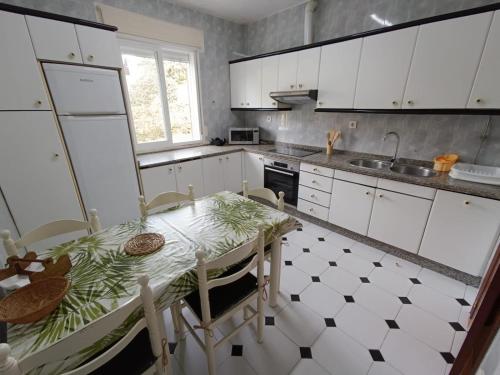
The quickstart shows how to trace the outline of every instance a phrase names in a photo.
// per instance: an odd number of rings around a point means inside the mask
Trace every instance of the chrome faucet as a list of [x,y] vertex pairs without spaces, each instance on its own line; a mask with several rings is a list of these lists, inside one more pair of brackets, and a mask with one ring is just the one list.
[[386,133],[383,139],[385,141],[388,137],[392,135],[393,136],[396,138],[396,146],[393,158],[391,160],[391,164],[395,164],[393,163],[397,160],[398,150],[399,150],[400,138],[399,134],[396,132],[392,131]]

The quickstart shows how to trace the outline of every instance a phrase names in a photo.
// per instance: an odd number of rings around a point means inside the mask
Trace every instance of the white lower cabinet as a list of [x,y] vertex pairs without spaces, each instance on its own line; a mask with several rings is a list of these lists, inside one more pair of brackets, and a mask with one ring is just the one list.
[[0,186],[19,230],[23,234],[51,221],[66,219],[83,220],[83,215],[70,169],[56,124],[52,113],[40,111],[0,112]]
[[431,200],[411,196],[380,189],[376,189],[374,202],[367,236],[375,239],[417,254],[432,204]]
[[223,155],[223,163],[224,189],[229,191],[236,192],[242,192],[242,159],[241,152],[236,152],[238,153],[234,153]]
[[432,208],[420,249],[419,255],[473,275],[482,275],[499,234],[500,228],[500,201],[444,191],[438,191]]
[[302,199],[298,199],[297,210],[317,218],[321,220],[327,221],[328,219],[328,208],[323,206],[306,201]]
[[224,175],[224,155],[219,155],[221,156],[216,156],[202,159],[203,171],[204,191],[207,195],[216,193],[225,190]]
[[340,226],[352,231],[363,235],[367,235],[369,226],[375,192],[375,188],[348,182],[335,179],[333,183],[333,187],[330,206],[329,219],[330,223]]
[[165,166],[152,167],[154,168],[141,169],[141,176],[144,194],[147,201],[150,201],[156,196],[161,193],[171,191],[177,191],[177,187],[175,171],[175,165],[163,165]]
[[175,165],[177,184],[177,190],[182,193],[187,193],[189,184],[193,185],[195,197],[202,197],[204,194],[203,178],[202,169],[202,161],[198,159],[199,160],[195,160],[178,163]]
[[331,194],[314,189],[305,186],[299,185],[299,191],[298,196],[302,199],[325,207],[329,207],[330,205]]
[[250,189],[260,188],[264,187],[264,159],[262,155],[246,152],[244,154],[244,161],[245,179],[248,183],[249,190]]

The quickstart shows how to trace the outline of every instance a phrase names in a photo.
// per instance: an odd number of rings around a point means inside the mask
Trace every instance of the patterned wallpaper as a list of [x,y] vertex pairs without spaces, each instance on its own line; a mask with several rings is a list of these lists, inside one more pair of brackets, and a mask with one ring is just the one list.
[[[183,7],[165,0],[99,0],[99,2],[148,16],[179,24],[198,28],[204,31],[205,43],[205,49],[200,54],[200,73],[202,104],[204,123],[208,129],[208,137],[227,136],[227,128],[231,126],[237,126],[242,124],[242,117],[230,112],[229,72],[228,61],[235,58],[232,52],[244,52],[244,31],[241,25]],[[11,4],[96,21],[94,1],[88,0],[3,0]]]
[[[390,155],[395,147],[390,141],[383,142],[382,138],[387,131],[398,131],[401,136],[400,154],[404,157],[427,160],[443,152],[458,152],[464,161],[473,161],[477,154],[477,163],[500,166],[500,117],[479,116],[429,115],[356,114],[342,113],[314,113],[312,105],[295,106],[289,113],[258,112],[246,113],[245,124],[250,127],[259,126],[264,139],[324,147],[326,132],[333,127],[342,130],[344,137],[338,145],[341,149]],[[495,3],[494,0],[324,0],[318,0],[318,7],[314,15],[315,19],[314,41],[320,41],[382,27],[370,16],[373,14],[394,24],[444,13]],[[245,40],[247,54],[253,55],[296,46],[303,44],[304,5],[301,5],[245,26]],[[348,120],[358,120],[358,129],[348,129]],[[490,129],[488,138],[481,144],[481,136],[486,130],[490,120]]]

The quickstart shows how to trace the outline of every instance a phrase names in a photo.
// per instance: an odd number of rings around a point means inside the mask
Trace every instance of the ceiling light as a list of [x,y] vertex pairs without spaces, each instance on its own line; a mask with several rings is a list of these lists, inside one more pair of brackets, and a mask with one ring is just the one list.
[[385,19],[380,18],[377,14],[371,14],[371,18],[377,22],[378,23],[384,26],[392,26],[393,24],[389,21]]

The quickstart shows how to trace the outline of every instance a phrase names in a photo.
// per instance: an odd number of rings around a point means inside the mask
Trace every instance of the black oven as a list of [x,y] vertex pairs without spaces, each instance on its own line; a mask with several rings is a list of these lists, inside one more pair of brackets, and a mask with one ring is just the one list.
[[299,174],[299,163],[284,161],[265,159],[264,164],[264,186],[270,189],[276,193],[283,191],[285,194],[284,198],[286,203],[296,206],[298,198]]

